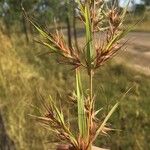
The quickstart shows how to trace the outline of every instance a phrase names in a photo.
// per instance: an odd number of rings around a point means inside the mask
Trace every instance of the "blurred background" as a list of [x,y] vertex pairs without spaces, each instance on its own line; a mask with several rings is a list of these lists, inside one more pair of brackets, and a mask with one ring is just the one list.
[[[39,115],[38,109],[41,108],[41,98],[40,93],[46,97],[50,94],[54,97],[60,97],[63,108],[69,108],[65,98],[74,88],[74,78],[72,69],[67,66],[62,65],[58,65],[57,58],[42,54],[48,50],[34,41],[40,38],[32,26],[25,18],[22,12],[21,3],[29,16],[42,27],[49,31],[54,31],[55,24],[54,19],[57,23],[57,27],[62,29],[70,46],[74,37],[81,47],[84,36],[84,30],[82,24],[77,20],[78,12],[75,8],[77,4],[72,0],[0,0],[0,150],[44,150],[51,149],[55,146],[56,138],[51,132],[48,132],[40,126],[36,120],[28,114]],[[106,64],[98,71],[94,80],[96,84],[95,88],[97,100],[96,107],[104,107],[107,114],[108,109],[117,99],[121,99],[124,94],[131,88],[124,98],[119,108],[110,119],[110,123],[113,128],[118,130],[110,133],[108,136],[99,138],[95,143],[95,145],[108,148],[111,147],[112,150],[150,150],[150,91],[150,0],[131,0],[129,3],[128,12],[126,17],[125,26],[130,26],[135,25],[132,30],[127,36],[128,42],[125,47],[125,50],[120,52],[114,59]],[[109,6],[116,5],[121,10],[126,7],[128,0],[107,0],[106,2]],[[83,74],[83,79],[86,79],[86,75]]]

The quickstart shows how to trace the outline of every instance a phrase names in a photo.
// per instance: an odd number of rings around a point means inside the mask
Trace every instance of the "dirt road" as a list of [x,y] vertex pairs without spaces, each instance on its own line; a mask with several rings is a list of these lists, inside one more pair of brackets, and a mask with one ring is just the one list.
[[136,32],[132,32],[134,33],[130,33],[127,37],[129,40],[129,44],[128,42],[127,47],[125,52],[124,54],[126,55],[121,56],[122,60],[126,62],[129,66],[145,74],[150,75],[150,33]]
[[[125,38],[129,40],[125,47],[126,47],[126,50],[120,53],[117,58],[122,63],[124,63],[136,70],[137,70],[147,75],[150,75],[150,33],[142,32],[130,32],[127,37]],[[80,32],[78,41],[83,44],[84,43],[83,36],[83,32],[84,31]]]

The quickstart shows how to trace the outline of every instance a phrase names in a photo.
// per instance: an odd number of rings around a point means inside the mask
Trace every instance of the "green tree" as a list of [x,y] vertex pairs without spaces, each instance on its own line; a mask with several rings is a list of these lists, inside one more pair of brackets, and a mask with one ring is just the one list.
[[60,9],[62,10],[64,6],[63,4],[62,6],[62,1],[60,0],[51,1],[47,0],[1,0],[0,5],[0,15],[8,29],[14,24],[18,23],[19,22],[23,30],[25,29],[25,22],[22,15],[22,12],[21,3],[28,15],[32,16],[38,20],[39,24],[46,24],[51,22],[54,18],[54,13],[56,19],[63,20],[64,16],[65,15],[60,15]]

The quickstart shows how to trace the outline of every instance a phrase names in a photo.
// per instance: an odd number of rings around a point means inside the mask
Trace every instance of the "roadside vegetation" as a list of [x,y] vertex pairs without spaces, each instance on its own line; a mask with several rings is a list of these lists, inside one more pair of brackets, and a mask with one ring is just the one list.
[[[57,99],[58,106],[61,105],[66,116],[70,110],[71,111],[75,109],[65,100],[68,96],[72,97],[71,93],[74,88],[75,79],[73,75],[73,70],[70,66],[57,65],[57,57],[52,58],[49,54],[44,54],[48,49],[35,42],[35,40],[39,35],[35,34],[34,30],[29,23],[24,20],[21,8],[15,7],[15,1],[10,1],[13,9],[9,12],[6,12],[6,17],[0,18],[0,112],[2,116],[6,130],[11,139],[13,140],[17,150],[40,150],[55,149],[57,141],[57,137],[41,127],[41,125],[35,118],[31,117],[31,113],[38,116],[40,110],[43,110],[43,99],[45,99],[45,104],[47,104],[49,95],[53,95],[54,100]],[[96,94],[96,108],[103,107],[103,112],[98,117],[103,119],[118,100],[122,101],[118,108],[110,119],[108,126],[115,130],[113,130],[107,135],[102,138],[100,137],[96,140],[95,145],[103,147],[113,148],[112,150],[150,150],[150,117],[149,119],[150,111],[149,107],[150,105],[150,77],[142,71],[138,71],[133,67],[128,67],[126,61],[129,59],[125,59],[124,63],[119,63],[118,58],[124,56],[121,55],[104,65],[97,73],[93,80],[95,85],[94,89]],[[24,4],[28,14],[38,19],[36,20],[41,20],[40,24],[45,25],[43,16],[46,16],[47,20],[46,24],[53,21],[53,15],[57,14],[61,25],[64,26],[65,35],[77,34],[73,31],[67,30],[65,27],[72,28],[73,22],[74,21],[68,14],[75,13],[68,7],[64,9],[64,4],[60,7],[59,3],[55,1],[54,6],[51,2],[47,3],[46,12],[40,12],[40,5],[45,6],[40,2],[34,14],[32,10],[36,4],[37,0],[33,3],[31,0]],[[143,16],[130,14],[127,15],[126,25],[129,26],[138,23],[134,28],[133,31],[148,32],[150,31],[150,10],[146,10]],[[86,81],[88,77],[84,71],[80,73],[85,87],[86,85]],[[76,27],[77,25],[80,38],[82,38],[83,30],[77,21]],[[75,115],[77,112],[73,111],[71,116],[72,122],[76,121]],[[64,16],[58,15],[60,10],[68,12]],[[48,29],[52,31],[54,24],[50,24]],[[52,4],[52,7],[51,14],[47,11]],[[72,21],[70,25],[69,19]],[[72,126],[76,129],[78,127]],[[0,8],[0,14],[2,11]]]
[[[27,46],[22,35],[15,35],[10,38],[0,33],[0,45],[1,43],[0,52],[0,105],[7,130],[10,136],[15,142],[17,149],[35,150],[40,149],[46,149],[50,146],[49,142],[54,142],[56,138],[52,135],[48,135],[46,130],[42,129],[41,127],[29,114],[38,114],[38,111],[36,107],[42,107],[40,93],[44,93],[47,97],[49,93],[58,96],[58,92],[63,94],[60,96],[64,98],[66,90],[69,94],[73,86],[72,84],[75,78],[71,77],[72,72],[71,68],[67,67],[64,70],[64,67],[56,65],[54,59],[53,59],[47,55],[39,55],[39,52],[47,50],[32,42]],[[150,95],[148,91],[150,90],[150,77],[137,72],[123,64],[117,64],[114,59],[113,63],[111,62],[103,66],[101,70],[94,79],[94,82],[98,83],[96,89],[98,89],[96,92],[98,98],[96,106],[102,106],[107,114],[108,109],[131,88],[127,95],[123,99],[119,108],[115,113],[115,115],[111,118],[112,128],[118,129],[118,131],[111,131],[111,138],[106,135],[106,140],[98,139],[95,144],[98,145],[111,146],[114,150],[119,149],[127,150],[134,149],[150,149],[149,141],[150,121],[148,117],[150,113],[149,108],[150,103],[149,100]],[[68,108],[67,103],[61,100],[61,102],[64,106]],[[83,78],[87,78],[83,72]]]
[[150,9],[148,9],[143,13],[142,14],[136,13],[138,14],[134,13],[136,14],[130,13],[128,13],[126,21],[126,25],[128,26],[132,24],[136,24],[132,31],[137,32],[150,32]]

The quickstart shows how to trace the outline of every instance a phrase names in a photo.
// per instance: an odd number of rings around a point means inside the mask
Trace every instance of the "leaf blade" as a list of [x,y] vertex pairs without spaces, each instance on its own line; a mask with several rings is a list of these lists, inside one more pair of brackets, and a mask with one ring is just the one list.
[[79,70],[76,70],[76,85],[77,97],[78,113],[78,124],[80,135],[82,138],[85,138],[87,134],[87,123],[85,110],[84,105],[84,99],[83,95],[82,86],[80,74]]

